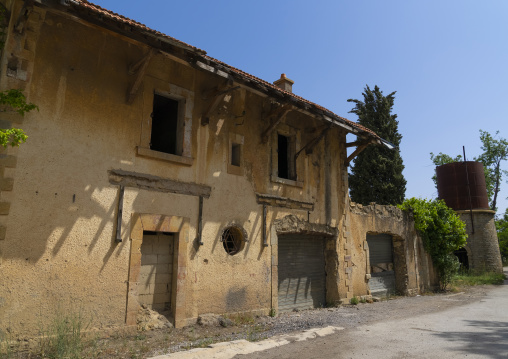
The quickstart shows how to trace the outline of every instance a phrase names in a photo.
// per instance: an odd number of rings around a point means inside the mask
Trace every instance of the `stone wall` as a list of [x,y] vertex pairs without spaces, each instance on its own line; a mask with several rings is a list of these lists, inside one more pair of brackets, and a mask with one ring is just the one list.
[[419,293],[436,287],[438,283],[430,257],[424,250],[422,240],[416,232],[412,215],[401,210],[394,206],[386,206],[373,203],[367,206],[351,202],[349,214],[350,220],[350,231],[352,235],[356,250],[353,259],[356,264],[353,279],[355,295],[366,295],[370,294],[368,283],[370,278],[369,249],[367,243],[367,234],[388,234],[392,236],[393,240],[394,266],[396,281],[396,289],[400,294],[409,295],[415,295]]

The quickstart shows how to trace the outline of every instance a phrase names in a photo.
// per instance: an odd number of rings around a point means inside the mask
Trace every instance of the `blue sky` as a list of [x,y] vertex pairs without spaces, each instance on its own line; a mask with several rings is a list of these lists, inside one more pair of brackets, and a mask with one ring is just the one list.
[[[454,156],[460,154],[464,145],[468,159],[480,153],[479,129],[493,133],[499,129],[501,137],[508,138],[508,1],[430,0],[423,1],[365,0],[348,1],[336,0],[270,0],[243,1],[221,0],[210,1],[116,0],[95,0],[97,4],[143,23],[150,27],[207,51],[209,55],[270,82],[279,78],[282,72],[295,81],[293,92],[321,105],[346,118],[356,121],[356,116],[348,113],[352,107],[347,98],[362,99],[363,87],[377,85],[387,94],[397,90],[394,109],[399,121],[399,131],[403,137],[400,149],[405,167],[404,174],[407,180],[406,197],[434,198],[438,194],[431,179],[434,169],[429,154],[443,152]],[[498,213],[502,213],[508,205],[508,184],[504,179],[498,203]],[[508,170],[508,162],[503,162],[504,168]]]

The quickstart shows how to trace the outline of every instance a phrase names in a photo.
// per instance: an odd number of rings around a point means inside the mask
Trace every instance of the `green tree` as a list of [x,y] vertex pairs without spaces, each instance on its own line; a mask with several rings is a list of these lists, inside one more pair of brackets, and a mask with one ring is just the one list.
[[[31,111],[39,108],[35,105],[27,102],[25,96],[20,90],[14,89],[4,91],[0,92],[0,112],[3,112],[13,110],[23,116],[27,112]],[[28,137],[22,129],[16,128],[12,128],[6,129],[0,128],[0,145],[4,147],[11,146],[17,146],[26,141],[27,137]],[[5,8],[0,3],[0,54],[5,44],[4,39],[6,35],[5,29],[7,26],[5,14],[6,12]]]
[[501,162],[508,160],[508,141],[503,138],[495,138],[499,135],[499,131],[496,131],[495,136],[493,136],[487,132],[480,130],[480,138],[482,142],[482,147],[483,153],[478,157],[475,160],[483,163],[484,167],[487,189],[492,210],[497,210],[497,198],[500,188],[503,173],[507,175],[507,171],[501,171]]
[[429,253],[439,276],[440,286],[443,291],[446,288],[453,276],[457,271],[459,267],[458,258],[452,253],[466,244],[467,237],[465,224],[453,210],[447,206],[443,200],[436,199],[431,201],[424,199],[411,198],[404,201],[399,207],[403,210],[412,212],[414,216],[415,228],[422,238],[425,250]]
[[508,208],[507,208],[504,215],[501,219],[496,220],[496,226],[499,243],[500,250],[503,263],[506,263],[508,260]]
[[[497,138],[499,134],[498,130],[493,137],[489,132],[480,129],[480,139],[482,143],[481,150],[483,151],[479,156],[474,158],[474,161],[482,162],[484,167],[485,178],[488,196],[491,209],[495,211],[497,208],[497,198],[502,180],[503,174],[508,175],[508,171],[503,171],[501,167],[501,162],[508,160],[508,141],[503,138]],[[454,158],[442,153],[435,155],[431,152],[430,154],[432,162],[437,166],[448,163],[461,161],[462,159],[461,154]],[[432,178],[437,187],[436,177],[435,174]]]
[[[37,106],[31,103],[27,103],[25,96],[20,90],[11,89],[6,91],[0,92],[0,106],[4,107],[3,111],[7,109],[14,110],[23,116],[27,112],[31,111],[38,108]],[[15,128],[5,129],[0,129],[0,146],[7,147],[8,145],[17,146],[26,141],[27,137],[28,137],[22,129]]]
[[354,161],[349,178],[350,197],[356,203],[367,204],[373,202],[393,205],[402,203],[405,197],[406,181],[402,173],[404,167],[402,159],[398,150],[402,137],[398,131],[397,115],[391,113],[394,103],[395,91],[385,97],[377,85],[372,91],[367,84],[363,93],[363,101],[352,99],[346,101],[353,102],[356,106],[349,112],[357,115],[359,124],[368,128],[375,132],[382,138],[390,142],[395,146],[397,150],[391,150],[385,147],[371,145],[358,155]]

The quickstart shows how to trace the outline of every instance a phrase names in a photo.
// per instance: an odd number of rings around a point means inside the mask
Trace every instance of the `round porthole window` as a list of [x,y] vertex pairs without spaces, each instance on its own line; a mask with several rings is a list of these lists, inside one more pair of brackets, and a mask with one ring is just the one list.
[[244,235],[241,229],[237,227],[232,226],[226,228],[222,234],[221,240],[223,244],[225,251],[230,255],[234,255],[238,253],[243,248],[244,240]]

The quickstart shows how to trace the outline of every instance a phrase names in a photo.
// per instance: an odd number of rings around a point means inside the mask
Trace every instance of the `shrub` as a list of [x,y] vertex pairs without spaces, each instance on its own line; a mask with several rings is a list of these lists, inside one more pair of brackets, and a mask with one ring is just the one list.
[[459,262],[453,252],[466,244],[467,235],[465,228],[465,224],[451,208],[447,207],[444,201],[437,199],[431,200],[412,198],[406,200],[398,207],[406,211],[412,211],[414,216],[415,226],[423,241],[424,247],[431,257],[438,274],[441,290],[446,289],[454,274],[458,272]]
[[350,299],[350,303],[353,305],[357,305],[359,302],[359,301],[358,297],[354,296],[352,296],[354,297]]

